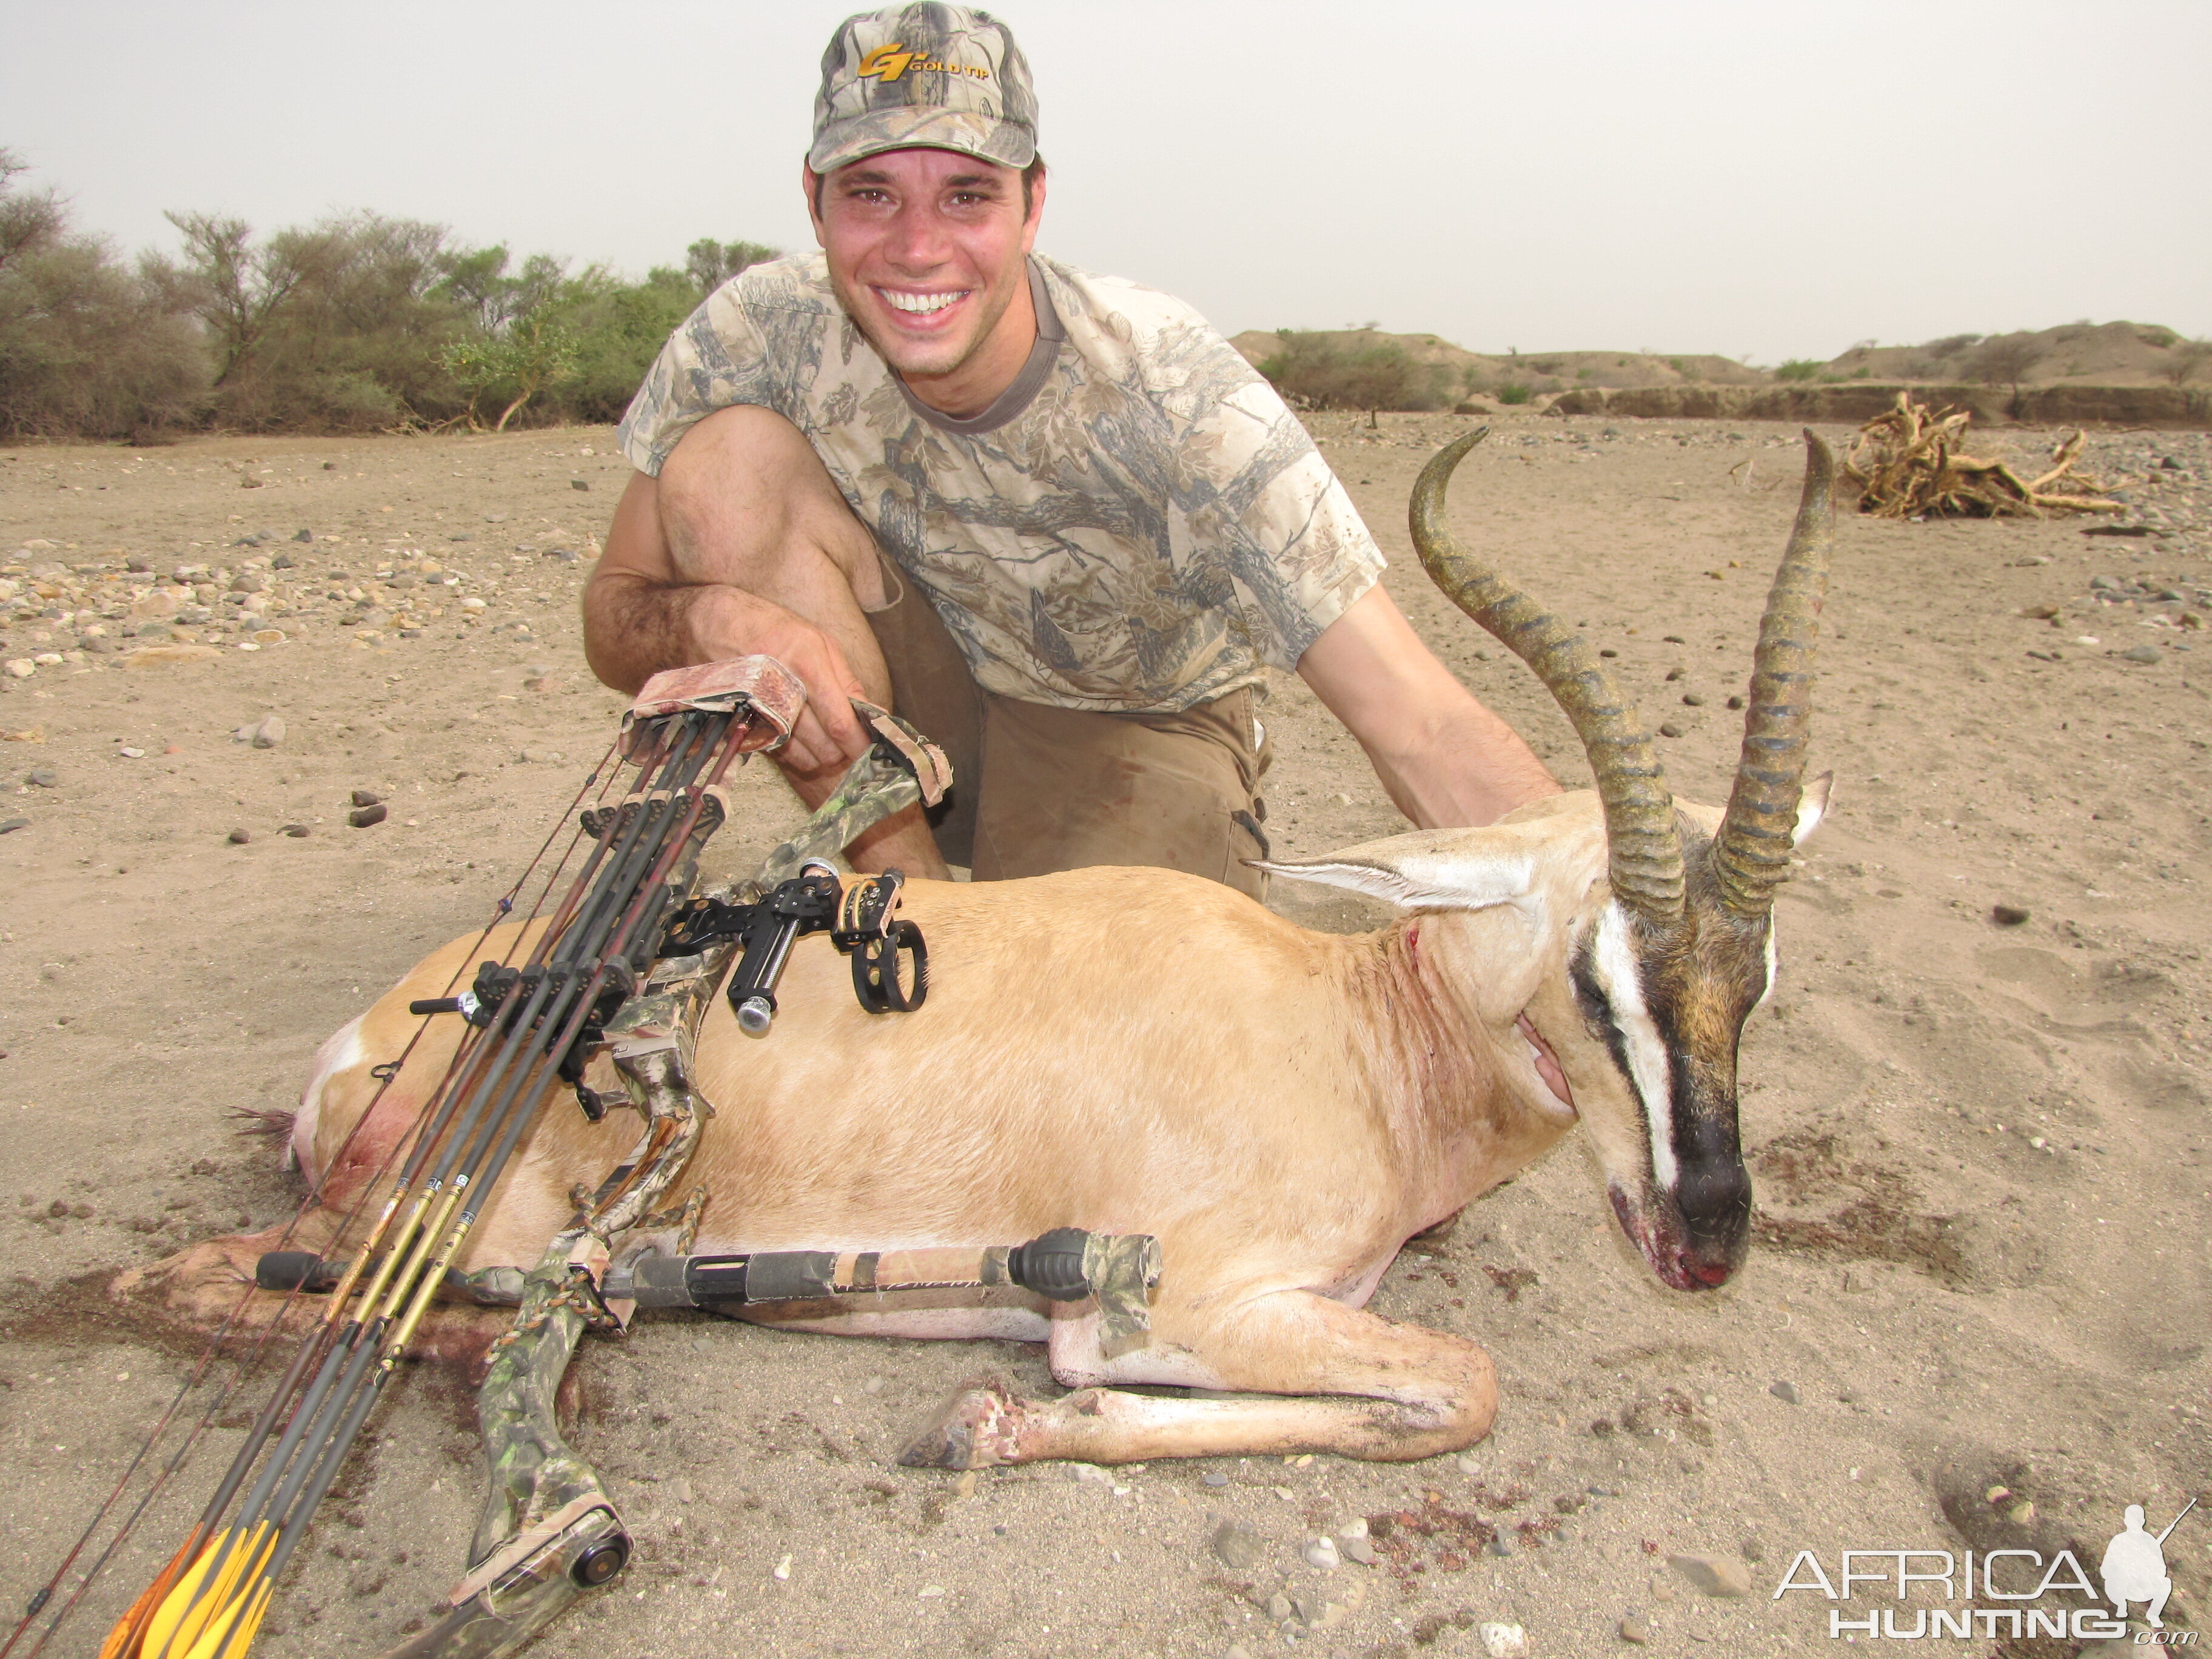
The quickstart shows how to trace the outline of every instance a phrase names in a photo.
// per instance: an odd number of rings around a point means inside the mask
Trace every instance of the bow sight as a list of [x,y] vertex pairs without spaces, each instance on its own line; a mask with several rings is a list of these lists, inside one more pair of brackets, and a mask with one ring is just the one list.
[[[580,848],[580,866],[552,913],[507,925],[505,952],[480,964],[469,988],[410,1005],[426,1020],[458,1012],[468,1026],[444,1076],[341,1231],[351,1233],[371,1193],[400,1165],[350,1261],[281,1249],[262,1258],[261,1288],[329,1297],[204,1511],[167,1565],[108,1635],[100,1659],[242,1659],[266,1614],[278,1580],[436,1296],[518,1307],[514,1327],[495,1342],[478,1401],[491,1481],[465,1576],[441,1620],[396,1652],[419,1659],[485,1659],[514,1650],[577,1595],[614,1578],[632,1553],[629,1531],[598,1475],[558,1435],[553,1395],[584,1329],[623,1327],[640,1306],[734,1310],[765,1301],[874,1296],[921,1287],[1013,1285],[1054,1300],[1096,1296],[1109,1328],[1139,1332],[1160,1267],[1156,1241],[1054,1230],[1022,1246],[896,1251],[691,1255],[706,1194],[665,1205],[714,1110],[693,1089],[693,1044],[705,1011],[722,981],[743,1030],[768,1034],[781,975],[798,939],[821,931],[851,960],[855,994],[872,1014],[920,1009],[927,992],[927,952],[918,927],[900,916],[901,876],[843,878],[827,860],[892,812],[940,799],[950,776],[941,754],[885,711],[855,703],[878,740],[801,830],[739,889],[693,893],[701,848],[726,817],[722,778],[745,755],[783,742],[805,702],[802,685],[775,659],[756,656],[655,676],[624,716],[616,750],[633,773],[626,793],[588,808],[539,905]],[[564,1081],[595,1121],[619,1104],[645,1120],[641,1140],[579,1205],[537,1262],[462,1270],[471,1231],[519,1144]],[[105,1562],[229,1395],[224,1391],[164,1465],[148,1461],[161,1426],[4,1645],[1,1659],[24,1637],[142,1464],[156,1472],[100,1559]],[[85,1593],[80,1583],[26,1650],[31,1659]],[[389,1088],[398,1063],[375,1071]]]

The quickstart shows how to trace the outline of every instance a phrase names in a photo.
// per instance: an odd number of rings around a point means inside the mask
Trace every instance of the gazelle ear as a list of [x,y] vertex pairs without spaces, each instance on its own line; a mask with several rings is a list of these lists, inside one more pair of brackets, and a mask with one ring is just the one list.
[[1534,862],[1522,847],[1478,830],[1413,832],[1345,849],[1316,860],[1279,862],[1247,860],[1247,863],[1273,874],[1352,890],[1407,908],[1476,909],[1517,901],[1531,890]]
[[1820,775],[1807,784],[1802,796],[1793,836],[1793,847],[1801,848],[1825,818],[1830,808],[1834,775],[1831,770]]

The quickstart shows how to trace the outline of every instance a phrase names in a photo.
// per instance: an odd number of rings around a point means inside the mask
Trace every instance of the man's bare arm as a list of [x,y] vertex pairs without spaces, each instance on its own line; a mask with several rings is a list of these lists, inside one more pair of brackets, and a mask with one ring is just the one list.
[[1424,644],[1389,596],[1377,584],[1322,633],[1297,664],[1300,676],[1361,744],[1395,805],[1419,827],[1486,825],[1529,800],[1560,793],[1560,786],[1511,727],[1477,701]]
[[585,651],[589,665],[604,684],[630,692],[662,669],[757,653],[775,656],[799,674],[810,690],[810,702],[784,757],[791,769],[805,775],[841,767],[866,749],[868,740],[844,699],[870,696],[833,638],[793,611],[726,582],[686,580],[678,568],[661,527],[657,480],[635,472],[617,507],[602,556],[583,598]]

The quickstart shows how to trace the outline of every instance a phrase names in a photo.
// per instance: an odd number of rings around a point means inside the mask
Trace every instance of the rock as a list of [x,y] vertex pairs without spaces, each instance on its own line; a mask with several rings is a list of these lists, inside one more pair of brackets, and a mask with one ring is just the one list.
[[153,568],[150,561],[142,556],[131,556],[126,562],[126,571],[137,574],[149,574]]
[[1680,738],[1682,734],[1680,728],[1670,722],[1664,722],[1657,728],[1661,736],[1669,738]]
[[1234,1570],[1246,1571],[1256,1565],[1264,1552],[1264,1543],[1256,1529],[1245,1522],[1231,1519],[1222,1522],[1209,1537],[1209,1547],[1217,1559]]
[[1732,695],[1727,698],[1725,707],[1731,710],[1742,710],[1746,706],[1746,700],[1741,695]]
[[1335,1540],[1328,1537],[1321,1536],[1307,1543],[1302,1552],[1303,1558],[1309,1565],[1322,1571],[1331,1571],[1337,1570],[1342,1563]]
[[79,648],[90,654],[106,654],[112,652],[115,648],[112,641],[102,635],[88,634],[79,638]]
[[1455,1467],[1461,1474],[1469,1476],[1479,1476],[1482,1471],[1480,1462],[1470,1455],[1463,1453],[1457,1455],[1455,1460]]
[[287,637],[282,630],[272,628],[264,628],[255,631],[252,637],[252,642],[263,645],[270,645],[283,642]]
[[1680,701],[1685,707],[1701,707],[1705,704],[1705,699],[1703,695],[1692,692],[1683,694]]
[[1265,1609],[1269,1619],[1279,1624],[1292,1618],[1296,1611],[1291,1598],[1285,1594],[1279,1591],[1268,1599]]
[[247,743],[255,749],[273,748],[282,743],[287,732],[286,724],[279,716],[272,713],[238,728],[234,734],[234,741]]
[[35,768],[27,774],[26,781],[33,786],[46,788],[53,788],[58,786],[58,775],[53,769],[49,768]]
[[1992,907],[1991,919],[1996,925],[2003,927],[2017,927],[2030,920],[2032,913],[2027,908],[1998,902]]
[[228,587],[230,592],[246,595],[258,594],[266,592],[267,583],[260,575],[249,572],[234,578]]
[[672,1492],[677,1502],[688,1504],[694,1500],[695,1493],[692,1484],[688,1476],[678,1474],[672,1484]]
[[1254,1659],[1248,1649],[1239,1644],[1231,1644],[1226,1650],[1224,1659]]
[[[311,530],[304,527],[296,531],[292,539],[295,544],[312,544],[314,538]],[[332,470],[332,463],[325,463],[325,470]],[[286,560],[286,556],[279,555],[279,560]]]
[[2121,660],[2144,665],[2152,665],[2161,661],[2161,653],[2155,646],[2142,645],[2118,653]]
[[1528,1648],[1524,1628],[1521,1625],[1499,1622],[1486,1622],[1477,1626],[1477,1636],[1486,1659],[1525,1659]]
[[386,798],[380,793],[363,788],[356,788],[351,792],[350,803],[354,807],[362,808],[382,804]]
[[585,492],[588,492],[591,487],[589,482],[580,477],[572,478],[570,482],[572,489]]
[[240,828],[233,830],[228,833],[228,840],[231,844],[240,845],[248,844],[252,839],[249,830]]
[[1794,1382],[1785,1380],[1777,1380],[1771,1383],[1768,1392],[1774,1397],[1788,1404],[1796,1405],[1800,1403],[1800,1393]]
[[292,823],[282,826],[282,833],[289,837],[296,838],[304,838],[311,833],[309,826],[304,823]]
[[1487,1547],[1488,1553],[1494,1557],[1504,1558],[1512,1556],[1516,1551],[1514,1541],[1510,1533],[1500,1533]]
[[1211,1487],[1225,1487],[1229,1483],[1229,1478],[1226,1474],[1218,1470],[1206,1470],[1202,1476],[1203,1483]]
[[348,814],[348,824],[357,829],[369,827],[385,821],[388,814],[388,809],[380,804],[356,809]]
[[125,746],[118,749],[118,753],[121,757],[133,759],[143,757],[145,753],[143,749],[132,746]]
[[28,659],[8,659],[4,665],[4,672],[10,677],[20,678],[30,678],[35,672],[35,665]]
[[1078,1483],[1106,1486],[1113,1485],[1113,1478],[1108,1471],[1100,1466],[1088,1462],[1076,1462],[1069,1465],[1073,1478]]
[[50,1202],[47,1207],[48,1217],[54,1219],[66,1218],[70,1212],[70,1206],[66,1200],[56,1199]]
[[1633,1615],[1621,1619],[1618,1629],[1621,1639],[1633,1644],[1641,1645],[1648,1644],[1650,1638],[1650,1628],[1644,1620]]
[[0,821],[0,835],[5,835],[28,827],[31,822],[29,818],[22,817],[15,817]]
[[1748,1596],[1752,1587],[1747,1567],[1733,1555],[1679,1553],[1668,1556],[1668,1565],[1694,1589],[1709,1596],[1730,1599]]

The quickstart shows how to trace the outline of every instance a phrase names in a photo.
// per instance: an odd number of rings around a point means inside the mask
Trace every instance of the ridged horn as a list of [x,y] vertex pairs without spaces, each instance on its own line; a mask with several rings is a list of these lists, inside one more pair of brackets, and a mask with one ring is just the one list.
[[1656,749],[1632,704],[1622,696],[1585,641],[1515,586],[1458,548],[1445,525],[1446,484],[1460,460],[1488,434],[1483,427],[1443,448],[1425,465],[1413,489],[1409,514],[1413,540],[1430,577],[1455,604],[1532,668],[1572,723],[1592,766],[1607,822],[1610,884],[1618,900],[1653,921],[1669,922],[1681,916],[1684,902],[1684,863],[1672,799]]
[[1805,480],[1799,511],[1762,618],[1738,769],[1723,823],[1711,851],[1714,871],[1724,904],[1739,915],[1755,919],[1769,913],[1775,887],[1787,879],[1806,768],[1819,617],[1825,596],[1832,536],[1833,456],[1826,445],[1808,428]]

